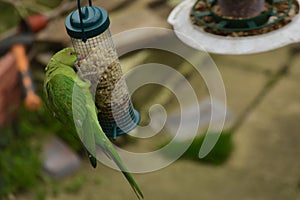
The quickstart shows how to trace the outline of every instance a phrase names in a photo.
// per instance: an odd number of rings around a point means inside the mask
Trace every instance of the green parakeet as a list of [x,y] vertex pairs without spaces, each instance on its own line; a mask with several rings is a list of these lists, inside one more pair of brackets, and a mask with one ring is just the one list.
[[133,178],[126,168],[118,154],[98,123],[96,107],[90,91],[90,84],[80,79],[76,73],[74,65],[77,59],[77,54],[73,48],[65,48],[54,55],[51,59],[46,68],[46,77],[44,83],[44,88],[45,100],[49,110],[53,112],[55,117],[64,125],[69,127],[71,131],[70,132],[83,141],[88,152],[90,160],[93,166],[96,167],[96,160],[91,154],[95,155],[96,147],[100,147],[103,152],[113,160],[120,169],[135,192],[138,198],[143,198],[142,192]]

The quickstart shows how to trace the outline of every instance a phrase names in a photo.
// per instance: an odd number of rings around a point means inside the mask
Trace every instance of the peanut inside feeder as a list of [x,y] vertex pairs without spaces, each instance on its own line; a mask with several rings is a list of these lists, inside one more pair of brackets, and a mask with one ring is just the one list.
[[95,94],[95,101],[98,111],[98,118],[103,131],[110,137],[116,138],[117,136],[125,134],[135,128],[139,122],[140,117],[138,112],[133,107],[130,98],[125,80],[122,72],[121,67],[115,47],[111,37],[110,28],[109,30],[110,21],[106,10],[100,7],[89,5],[78,9],[69,14],[65,22],[67,31],[71,38],[72,43],[75,50],[79,55],[78,58],[78,75],[84,80],[91,83],[91,90],[92,94]]

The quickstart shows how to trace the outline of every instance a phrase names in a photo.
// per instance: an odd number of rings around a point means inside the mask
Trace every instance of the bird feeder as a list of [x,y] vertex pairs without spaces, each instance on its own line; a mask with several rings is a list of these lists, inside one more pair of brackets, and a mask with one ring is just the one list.
[[75,50],[78,54],[78,73],[81,78],[91,83],[91,90],[94,95],[95,93],[95,101],[98,111],[98,119],[101,126],[106,135],[115,139],[116,137],[127,133],[136,127],[140,120],[140,115],[134,108],[130,99],[127,86],[123,75],[117,53],[114,45],[109,27],[110,26],[110,22],[108,14],[106,10],[97,6],[92,6],[92,2],[89,0],[89,6],[81,7],[79,0],[78,3],[78,9],[70,13],[65,20],[65,24],[67,32],[71,38],[72,44]]
[[298,25],[300,21],[299,14],[299,0],[212,0],[185,0],[174,9],[169,16],[168,20],[173,26],[178,37],[188,45],[200,50],[205,50],[213,53],[224,54],[248,54],[262,52],[281,47],[300,40],[299,32],[300,28]]

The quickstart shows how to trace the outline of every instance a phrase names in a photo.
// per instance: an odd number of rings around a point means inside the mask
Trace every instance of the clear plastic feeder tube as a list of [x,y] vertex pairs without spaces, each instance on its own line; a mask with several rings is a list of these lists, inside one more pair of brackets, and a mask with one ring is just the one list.
[[[78,23],[86,28],[84,23],[86,20],[95,22],[95,25],[82,33],[82,39],[75,34],[70,34],[73,47],[78,54],[78,74],[82,79],[91,83],[91,90],[94,95],[95,93],[95,101],[98,111],[98,118],[103,131],[110,137],[116,138],[116,136],[127,133],[135,127],[139,121],[139,116],[138,112],[134,110],[129,94],[115,47],[111,35],[109,27],[109,20],[106,11],[99,7],[93,8],[95,7],[83,7],[81,10],[84,17],[81,24],[80,20]],[[91,13],[94,17],[95,10],[100,12],[102,17],[101,20],[92,18]],[[103,21],[102,26],[97,23]],[[92,29],[97,29],[92,32],[88,32]],[[99,17],[97,13],[95,17]],[[72,16],[68,18],[72,20]],[[83,30],[78,29],[79,32]],[[94,8],[93,12],[90,11]],[[99,32],[99,26],[101,30]]]

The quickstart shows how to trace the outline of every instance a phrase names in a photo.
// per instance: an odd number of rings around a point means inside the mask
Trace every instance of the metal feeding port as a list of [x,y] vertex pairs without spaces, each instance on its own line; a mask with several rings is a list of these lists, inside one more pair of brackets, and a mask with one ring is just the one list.
[[128,90],[122,71],[116,50],[114,45],[109,27],[110,26],[110,22],[108,14],[106,10],[97,6],[92,6],[92,2],[89,0],[89,6],[80,7],[80,1],[78,1],[78,9],[69,14],[66,19],[65,23],[67,31],[71,39],[73,47],[78,54],[78,74],[82,79],[91,83],[91,90],[92,94],[95,94],[95,101],[98,111],[98,117],[100,125],[107,136],[116,139],[116,137],[127,133],[136,127],[140,120],[140,115],[134,108],[130,99]]
[[[191,12],[191,16],[196,24],[204,25],[203,26],[213,30],[228,31],[232,31],[236,32],[241,31],[249,31],[271,26],[281,21],[288,16],[293,4],[293,0],[266,0],[266,4],[264,0],[245,1],[250,5],[242,5],[245,9],[243,10],[239,9],[238,4],[242,2],[219,0],[198,0],[194,5]],[[280,10],[276,9],[276,5],[284,3],[287,5],[285,9]],[[233,10],[229,10],[229,8],[234,8]],[[229,5],[234,3],[237,5]],[[254,2],[255,6],[252,6]]]

